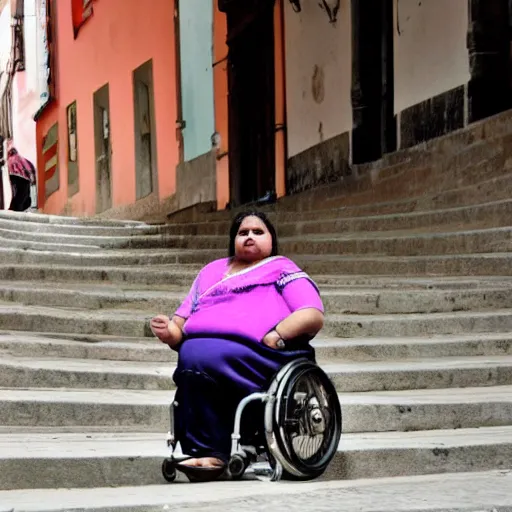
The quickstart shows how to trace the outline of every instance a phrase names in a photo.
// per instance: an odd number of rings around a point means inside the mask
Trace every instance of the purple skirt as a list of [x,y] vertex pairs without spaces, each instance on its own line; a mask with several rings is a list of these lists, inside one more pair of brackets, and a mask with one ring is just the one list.
[[[243,398],[252,393],[267,390],[274,376],[285,364],[302,356],[314,361],[314,349],[308,344],[297,350],[288,350],[278,351],[261,344],[241,339],[230,339],[205,337],[187,339],[180,346],[177,367],[173,377],[177,387],[175,403],[175,433],[184,454],[196,457],[216,457],[227,462],[229,457],[235,412],[238,404]],[[256,404],[244,414],[242,432],[250,430],[253,435],[258,430],[263,419],[260,408]]]

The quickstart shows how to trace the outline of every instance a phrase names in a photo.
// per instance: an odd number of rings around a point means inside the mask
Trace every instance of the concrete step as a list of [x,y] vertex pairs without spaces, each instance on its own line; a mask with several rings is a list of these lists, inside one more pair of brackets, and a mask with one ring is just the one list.
[[414,256],[377,256],[303,255],[294,256],[294,261],[302,268],[311,275],[326,274],[366,274],[370,275],[431,276],[465,276],[469,275],[482,276],[512,276],[512,253],[496,253]]
[[[169,285],[170,291],[163,291],[148,289],[127,289],[120,286],[110,285],[93,285],[86,283],[61,284],[57,289],[54,284],[46,283],[14,282],[0,281],[0,300],[8,302],[15,302],[27,305],[33,305],[67,307],[72,304],[74,308],[87,309],[110,309],[118,307],[123,307],[133,309],[143,309],[147,311],[161,311],[171,313],[179,306],[189,290],[188,286],[181,287]],[[498,294],[493,297],[499,301]]]
[[12,249],[0,248],[0,259],[3,264],[38,264],[72,265],[84,267],[91,266],[142,265],[150,265],[199,263],[204,264],[212,260],[226,256],[226,250],[179,250],[165,249],[150,251],[142,249],[138,250],[107,250],[92,253],[58,252]]
[[[512,355],[492,356],[460,357],[393,361],[374,361],[337,363],[318,361],[331,378],[340,392],[353,392],[422,389],[436,389],[454,387],[504,386],[512,384]],[[165,390],[174,388],[172,377],[174,367],[168,363],[85,360],[60,358],[56,357],[46,359],[3,355],[0,365],[0,387],[13,388],[95,388]]]
[[85,282],[120,283],[124,285],[136,285],[167,286],[172,287],[181,286],[190,287],[199,270],[203,268],[201,264],[175,264],[142,266],[126,266],[114,267],[98,266],[82,267],[77,263],[69,265],[65,263],[59,264],[51,264],[51,258],[49,263],[31,264],[0,264],[0,279],[14,281],[26,281],[58,283],[67,282],[81,283]]
[[425,336],[437,334],[461,334],[482,332],[504,332],[512,330],[512,309],[503,309],[501,310],[418,314],[361,315],[355,314],[338,315],[334,314],[326,316],[324,328],[322,332],[324,336],[341,338],[346,337],[369,337],[382,336],[386,337],[405,336]]
[[[293,238],[280,238],[280,246],[283,253],[289,255],[314,254],[342,254],[346,255],[359,254],[373,254],[395,256],[450,254],[489,252],[505,252],[512,249],[512,227],[446,232],[421,232],[417,230],[399,231],[371,231],[340,234],[326,233],[322,235],[309,235],[305,240],[304,236]],[[158,250],[166,247],[175,250],[204,250],[208,249],[222,251],[227,245],[227,236],[209,236],[165,235],[167,236],[133,237],[127,242],[107,244],[113,249],[117,248]]]
[[307,240],[301,239],[283,239],[282,245],[283,253],[296,255],[307,254],[339,254],[350,255],[355,254],[393,256],[438,255],[504,252],[508,252],[512,247],[512,227],[492,229],[441,233],[395,232],[362,232],[344,236],[331,237],[311,236]]
[[[368,215],[352,215],[349,208],[330,209],[291,213],[277,212],[270,215],[271,219],[275,222],[279,236],[291,237],[306,234],[333,233],[368,231],[388,231],[423,228],[451,225],[467,226],[480,225],[490,227],[509,226],[512,212],[512,200],[507,198],[495,201],[440,209],[417,211],[400,211],[396,213],[388,213]],[[155,226],[155,230],[162,234],[175,235],[227,235],[230,225],[230,221],[213,221],[193,224],[170,224]]]
[[[175,363],[177,359],[177,353],[155,338],[134,338],[122,336],[85,335],[66,333],[41,333],[6,331],[0,331],[0,353],[18,357],[45,358],[64,358],[90,360],[123,361],[167,363]],[[495,351],[503,347],[501,353],[507,353],[509,344],[505,335],[504,339],[498,336],[495,346]],[[512,351],[512,333],[509,345]]]
[[[408,431],[488,427],[512,425],[512,386],[494,386],[496,387],[387,392],[341,393],[339,397],[343,412],[343,433],[365,432]],[[0,424],[5,427],[29,428],[57,427],[76,430],[102,427],[119,431],[164,432],[169,428],[169,405],[173,399],[173,393],[168,391],[149,391],[101,389],[91,390],[32,389],[3,389],[0,398]]]
[[[295,262],[311,275],[326,274],[356,274],[418,276],[433,275],[503,275],[512,276],[512,253],[493,252],[476,254],[413,256],[366,256],[314,255],[308,254],[292,256]],[[105,267],[115,267],[114,272],[121,270],[123,266],[151,266],[146,272],[156,271],[156,266],[189,265],[196,269],[216,258],[225,257],[225,251],[174,251],[170,250],[149,252],[143,250],[92,254],[55,253],[32,251],[0,250],[2,261],[2,268],[8,268],[7,273],[15,272],[21,279],[28,280],[27,272],[13,271],[13,267],[33,268],[40,264],[39,274],[48,273],[47,266],[71,266],[87,272],[87,267],[101,267],[100,276],[107,276],[110,269]],[[0,273],[0,278],[5,280],[4,274]]]
[[149,321],[156,312],[135,310],[109,310],[105,309],[99,310],[82,311],[81,309],[72,307],[64,309],[36,306],[27,307],[19,304],[0,304],[0,330],[16,330],[38,332],[74,332],[82,334],[97,334],[136,337],[152,336],[149,326]]
[[439,230],[441,226],[459,226],[460,230],[467,226],[480,225],[490,227],[510,226],[510,220],[512,213],[512,200],[506,199],[500,201],[460,207],[428,211],[416,211],[404,213],[354,217],[343,217],[342,211],[335,216],[337,212],[332,210],[325,211],[325,216],[320,212],[315,212],[316,216],[313,220],[282,223],[278,225],[279,236],[293,236],[310,234],[370,231],[386,231],[433,228]]
[[[329,337],[344,338],[382,336],[386,337],[403,336],[424,336],[436,334],[457,334],[495,332],[512,332],[512,309],[481,311],[466,311],[420,314],[376,314],[372,315],[352,314],[327,314],[322,335]],[[84,311],[74,307],[61,308],[37,306],[27,307],[17,303],[0,303],[0,330],[13,330],[43,332],[93,334],[138,337],[152,336],[149,326],[149,320],[159,311],[134,309],[105,309]],[[165,313],[172,314],[174,310],[168,309]]]
[[[163,435],[146,433],[136,434],[99,434],[95,433],[63,434],[50,430],[47,434],[0,434],[0,467],[3,477],[0,481],[0,490],[21,489],[104,487],[135,485],[139,486],[160,484],[164,483],[160,470],[161,463],[167,452]],[[509,469],[512,452],[512,427],[488,427],[475,429],[441,430],[404,433],[346,434],[342,436],[338,452],[325,475],[326,479],[346,479],[369,478],[454,472],[459,471],[482,471],[494,469]],[[30,470],[26,469],[30,460]]]
[[[319,285],[325,309],[329,313],[383,314],[390,313],[422,313],[493,309],[505,308],[512,304],[512,284],[498,283],[496,284],[466,289],[434,289],[412,288],[408,290],[396,290],[369,288],[345,289]],[[108,284],[63,284],[56,288],[54,283],[14,282],[0,281],[0,300],[31,305],[66,307],[73,303],[73,307],[84,309],[111,309],[116,307],[171,312],[177,308],[189,290],[189,286],[168,286],[169,292],[145,288],[134,289]]]
[[[59,241],[55,241],[55,243],[47,242],[34,241],[20,240],[16,240],[0,236],[0,244],[3,249],[28,250],[36,251],[57,252],[80,253],[90,253],[100,251],[101,247],[97,245],[88,244],[86,245],[82,244],[62,243]],[[54,240],[58,237],[54,236]]]
[[512,471],[502,470],[467,473],[445,473],[417,476],[372,479],[301,482],[288,482],[284,485],[249,480],[216,482],[194,485],[192,493],[188,485],[156,485],[133,487],[85,489],[27,489],[0,492],[0,512],[64,512],[76,511],[91,512],[159,512],[167,510],[185,510],[189,512],[202,512],[207,509],[211,512],[237,511],[242,512],[264,512],[268,510],[276,510],[329,512],[333,510],[341,512],[375,512],[376,502],[380,512],[408,512],[417,511],[444,512],[476,512],[477,508],[479,512],[508,512],[512,507]]
[[132,236],[139,236],[139,234],[125,228],[122,236],[117,236],[106,229],[104,233],[100,234],[86,235],[79,233],[69,234],[60,232],[28,231],[2,228],[0,222],[0,238],[6,243],[7,241],[14,242],[34,242],[50,244],[57,242],[59,243],[83,246],[91,246],[100,247],[104,243],[108,243],[112,241],[116,241],[120,243],[129,241]]
[[131,220],[123,220],[88,217],[80,217],[62,216],[43,214],[28,212],[15,212],[8,210],[0,210],[0,219],[28,223],[58,225],[86,226],[103,227],[130,227],[147,226],[143,222]]
[[174,389],[172,378],[174,367],[167,363],[154,364],[154,362],[85,360],[60,358],[15,357],[4,354],[0,362],[1,373],[0,378],[0,387],[9,388],[58,388],[81,389],[99,389],[103,388],[124,389],[163,390]]
[[[418,229],[402,231],[368,231],[340,234],[326,233],[322,235],[309,235],[306,240],[303,236],[295,238],[281,238],[280,245],[284,254],[294,255],[307,254],[375,254],[395,256],[406,255],[450,254],[482,252],[504,252],[512,249],[512,228],[506,227],[464,231],[430,232],[431,227],[425,232],[419,232]],[[99,241],[102,246],[114,249],[124,248],[129,249],[157,249],[168,248],[176,250],[224,250],[227,244],[227,236],[223,234],[218,236],[159,235],[135,237],[122,241]],[[146,254],[156,257],[160,253],[155,250]],[[110,256],[109,251],[104,254]]]
[[[363,231],[341,234],[332,223],[322,222],[323,228],[315,230],[316,224],[301,224],[312,230],[306,240],[302,236],[298,238],[281,238],[281,246],[284,254],[376,254],[389,255],[446,254],[507,251],[511,249],[512,228],[506,227],[461,231],[461,226],[450,225],[450,230],[443,232],[431,232],[436,224],[431,223],[420,232],[418,227],[406,230]],[[226,248],[227,232],[220,235],[191,236],[187,235],[153,235],[122,237],[96,237],[47,234],[26,234],[0,230],[0,239],[4,250],[17,248],[44,251],[58,251],[71,253],[98,251],[99,246],[112,249],[127,248],[131,251],[103,251],[94,256],[104,256],[108,260],[125,256],[129,259],[140,255],[136,249],[209,249],[221,251]],[[173,262],[161,257],[166,255],[159,251],[151,251],[146,255],[156,259],[155,263]],[[16,253],[4,252],[4,263],[16,261]]]
[[[0,215],[0,228],[4,237],[9,237],[9,233],[17,233],[21,236],[54,235],[56,234],[61,235],[90,237],[99,236],[126,236],[146,234],[151,234],[156,232],[156,226],[152,226],[144,224],[126,225],[104,225],[97,223],[89,224],[61,224],[53,222],[29,222],[8,218]],[[11,238],[16,236],[13,234]]]
[[395,361],[351,362],[322,365],[333,381],[338,391],[343,392],[391,391],[422,389],[434,389],[472,387],[499,386],[512,384],[512,356],[478,356],[476,357],[460,357]]
[[[326,204],[325,197],[320,204],[307,209],[298,209],[287,204],[287,198],[283,198],[271,207],[264,208],[271,219],[279,226],[287,223],[315,221],[320,218],[325,219],[346,218],[371,216],[408,214],[412,212],[425,213],[435,210],[444,210],[456,207],[469,207],[497,201],[509,201],[512,189],[512,172],[496,177],[490,177],[473,185],[451,188],[432,194],[425,193],[394,201],[371,201],[363,204],[347,205],[346,202],[333,207]],[[218,215],[225,212],[218,212],[193,223],[189,220],[174,220],[169,224],[162,226],[154,226],[160,231],[181,234],[220,234],[228,232],[230,217],[225,215]],[[179,231],[172,231],[176,227]]]
[[[394,338],[333,338],[317,337],[312,342],[316,352],[317,359],[321,361],[372,361],[379,360],[428,359],[447,357],[490,356],[512,355],[512,333],[480,333],[482,334],[443,335],[413,338],[409,337]],[[135,338],[111,336],[71,334],[17,332],[0,331],[0,351],[5,354],[22,357],[93,359],[118,361],[177,362],[177,353],[153,338]]]

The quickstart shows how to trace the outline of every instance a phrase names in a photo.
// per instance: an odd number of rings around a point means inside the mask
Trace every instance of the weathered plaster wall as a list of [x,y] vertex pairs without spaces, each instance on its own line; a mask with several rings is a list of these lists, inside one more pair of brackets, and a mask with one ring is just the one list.
[[302,1],[302,12],[295,13],[290,2],[284,2],[285,39],[287,127],[288,141],[288,155],[292,157],[315,145],[348,131],[352,128],[351,87],[351,17],[349,0],[342,0],[337,22],[330,24],[326,13],[321,9],[316,1]]
[[318,2],[308,1],[302,2],[302,12],[296,13],[289,2],[285,2],[285,41],[287,128],[288,155],[289,159],[286,177],[286,188],[288,193],[296,192],[338,179],[345,173],[349,159],[349,132],[352,126],[351,81],[352,57],[350,0],[342,0],[336,23],[330,23],[327,15],[319,6]]
[[468,18],[468,0],[394,0],[394,5],[395,113],[398,113],[416,104],[467,83],[470,78],[467,44]]

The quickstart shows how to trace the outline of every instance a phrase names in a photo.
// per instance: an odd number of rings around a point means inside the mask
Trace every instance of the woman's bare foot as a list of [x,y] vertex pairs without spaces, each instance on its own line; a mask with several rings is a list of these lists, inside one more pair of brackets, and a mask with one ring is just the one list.
[[181,464],[184,466],[194,467],[215,468],[224,466],[223,461],[217,458],[213,457],[205,457],[203,458],[193,458],[185,460]]

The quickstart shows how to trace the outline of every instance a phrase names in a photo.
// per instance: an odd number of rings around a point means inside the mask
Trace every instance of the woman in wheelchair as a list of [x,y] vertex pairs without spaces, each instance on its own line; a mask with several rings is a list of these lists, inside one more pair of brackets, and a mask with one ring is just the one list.
[[229,236],[229,256],[206,265],[198,274],[187,297],[171,318],[160,314],[151,320],[151,328],[156,337],[178,352],[178,363],[173,378],[177,387],[174,412],[175,433],[183,453],[190,457],[177,465],[178,469],[187,475],[190,480],[213,480],[223,473],[230,456],[231,436],[236,408],[241,400],[252,393],[267,389],[272,379],[283,366],[297,358],[306,358],[314,362],[314,350],[308,343],[323,327],[323,306],[317,287],[310,277],[286,257],[279,256],[276,230],[262,212],[240,213],[233,221]]

